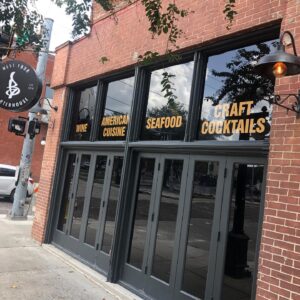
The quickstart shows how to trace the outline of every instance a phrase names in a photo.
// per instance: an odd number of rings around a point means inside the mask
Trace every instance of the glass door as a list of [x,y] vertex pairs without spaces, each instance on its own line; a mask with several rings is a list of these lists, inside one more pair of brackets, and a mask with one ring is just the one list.
[[137,173],[136,184],[135,206],[132,216],[133,221],[128,256],[124,269],[123,278],[126,283],[131,285],[156,299],[176,299],[183,289],[182,295],[189,293],[196,296],[204,296],[210,257],[212,253],[211,248],[214,219],[217,214],[220,219],[221,203],[215,199],[222,199],[223,185],[223,175],[225,168],[225,160],[211,160],[207,158],[190,158],[190,156],[168,155],[146,156],[142,155]]
[[[74,153],[69,154],[65,173],[65,180],[63,188],[57,227],[54,233],[53,241],[58,244],[93,264],[97,264],[104,273],[108,272],[108,259],[113,238],[115,215],[118,197],[118,192],[121,175],[123,158],[119,154],[86,152],[84,153]],[[108,255],[99,262],[98,258],[100,250]],[[102,238],[106,240],[103,243]],[[101,246],[99,250],[99,243]]]
[[183,219],[181,228],[180,247],[178,258],[178,266],[176,272],[176,281],[174,295],[174,299],[210,299],[209,296],[213,288],[211,284],[213,280],[218,239],[218,231],[222,207],[222,202],[224,190],[224,178],[226,174],[226,160],[221,158],[192,156],[189,163],[189,169],[187,181],[186,195]]
[[218,250],[217,272],[215,282],[214,297],[217,299],[227,300],[231,299],[244,300],[248,300],[255,299],[257,264],[260,241],[260,237],[263,209],[263,200],[265,181],[265,161],[258,159],[246,159],[233,159],[228,161],[228,167],[231,176],[227,180],[230,190],[224,199],[224,206],[221,220],[220,231],[223,237]]
[[259,236],[262,189],[264,185],[264,159],[230,159],[226,157],[154,155],[141,155],[136,175],[135,202],[132,214],[131,232],[127,256],[122,279],[125,284],[154,299],[178,299],[182,300],[193,299],[233,299],[237,300],[254,299],[253,284],[256,272],[256,261],[259,244]]
[[109,264],[109,260],[111,253],[113,245],[114,233],[116,221],[116,215],[117,207],[119,199],[120,183],[123,164],[123,157],[115,155],[110,157],[108,163],[110,167],[108,177],[109,179],[106,183],[106,189],[105,194],[103,200],[101,204],[101,211],[99,219],[99,228],[97,238],[96,248],[97,252],[96,259],[96,264],[102,269],[108,272]]

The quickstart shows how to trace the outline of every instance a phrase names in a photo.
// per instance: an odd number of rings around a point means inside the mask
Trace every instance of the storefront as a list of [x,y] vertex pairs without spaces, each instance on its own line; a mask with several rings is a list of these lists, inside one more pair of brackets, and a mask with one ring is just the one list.
[[[117,282],[144,298],[159,299],[255,299],[264,212],[270,132],[272,125],[272,106],[269,101],[273,94],[275,82],[257,75],[253,69],[254,62],[274,49],[278,42],[280,27],[278,21],[241,35],[221,39],[208,46],[197,46],[190,50],[182,51],[180,60],[172,63],[166,60],[150,65],[129,66],[105,75],[96,76],[69,84],[61,133],[45,240],[54,244],[82,260],[105,275],[109,281]],[[262,90],[257,93],[257,86]]]

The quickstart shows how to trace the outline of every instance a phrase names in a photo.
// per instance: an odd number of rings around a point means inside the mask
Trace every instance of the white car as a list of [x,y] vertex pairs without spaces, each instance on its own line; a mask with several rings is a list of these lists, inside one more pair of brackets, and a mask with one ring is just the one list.
[[[12,202],[14,195],[18,178],[19,171],[19,167],[9,165],[1,164],[0,165],[0,197],[5,198],[9,198]],[[27,191],[27,197],[31,197],[33,193],[34,187],[34,183],[33,179],[29,177]]]

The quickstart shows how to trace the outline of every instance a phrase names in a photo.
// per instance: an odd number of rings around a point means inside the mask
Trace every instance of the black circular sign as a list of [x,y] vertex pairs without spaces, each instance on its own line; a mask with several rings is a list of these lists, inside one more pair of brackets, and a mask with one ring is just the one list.
[[28,110],[36,104],[40,98],[42,90],[42,83],[38,78],[36,73],[32,67],[20,61],[15,60],[0,64],[0,108],[15,112],[20,112]]

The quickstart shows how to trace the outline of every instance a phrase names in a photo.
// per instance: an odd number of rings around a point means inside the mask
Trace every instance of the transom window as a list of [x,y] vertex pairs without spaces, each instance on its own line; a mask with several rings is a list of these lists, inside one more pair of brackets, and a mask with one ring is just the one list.
[[134,77],[127,78],[111,82],[108,85],[108,89],[106,97],[105,108],[103,116],[100,121],[100,127],[99,140],[125,140],[126,138],[128,124],[133,94],[134,81]]
[[[198,139],[203,140],[259,140],[268,139],[270,130],[272,107],[268,101],[274,90],[274,81],[262,77],[256,74],[253,68],[254,64],[263,56],[269,53],[274,49],[276,42],[272,41],[230,51],[217,55],[209,57],[206,73],[205,85],[200,122],[199,134]],[[257,90],[258,86],[260,89],[259,93]]]
[[75,103],[73,112],[72,117],[72,124],[70,140],[80,140],[85,141],[89,140],[90,136],[95,113],[96,98],[97,92],[97,85],[89,88],[84,89],[77,93],[75,97]]
[[189,62],[183,64],[177,65],[162,69],[157,70],[152,72],[148,97],[148,101],[145,121],[142,130],[141,140],[183,140],[185,132],[186,124],[188,113],[194,62]]

